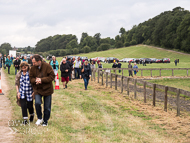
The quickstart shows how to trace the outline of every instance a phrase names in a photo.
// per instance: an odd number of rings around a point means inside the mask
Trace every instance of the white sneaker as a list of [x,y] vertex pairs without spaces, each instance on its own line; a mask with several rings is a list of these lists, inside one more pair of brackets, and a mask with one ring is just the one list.
[[35,124],[38,126],[39,125],[43,122],[43,119],[38,119]]

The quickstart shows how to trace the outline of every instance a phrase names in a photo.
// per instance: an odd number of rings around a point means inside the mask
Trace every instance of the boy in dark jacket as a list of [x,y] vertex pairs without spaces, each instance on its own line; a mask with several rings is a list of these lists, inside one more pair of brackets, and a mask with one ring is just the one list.
[[63,83],[63,87],[64,89],[67,88],[67,85],[69,81],[70,67],[68,63],[67,63],[65,58],[63,58],[60,68],[61,74],[61,80]]
[[[117,67],[120,68],[121,68],[121,64],[122,65],[119,61]],[[121,71],[122,70],[119,70],[119,74]]]

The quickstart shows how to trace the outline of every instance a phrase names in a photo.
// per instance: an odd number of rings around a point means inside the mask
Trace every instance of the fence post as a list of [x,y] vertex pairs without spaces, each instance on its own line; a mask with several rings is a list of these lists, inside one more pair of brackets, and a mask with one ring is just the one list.
[[180,116],[180,89],[177,89],[177,116]]
[[144,103],[146,103],[146,81],[144,81]]
[[137,81],[137,79],[135,79],[134,84],[134,97],[136,100],[137,89],[136,85]]
[[156,98],[156,84],[153,84],[153,106],[155,106]]
[[161,68],[160,70],[160,78],[161,76]]
[[110,88],[112,88],[112,74],[111,72],[110,79]]
[[174,76],[174,72],[172,68],[172,76]]
[[99,82],[100,71],[98,69],[98,84]]
[[143,70],[141,70],[141,78],[143,75]]
[[152,69],[151,71],[151,78],[152,76]]
[[108,72],[106,72],[106,87],[108,87]]
[[115,90],[117,90],[117,74],[115,74]]
[[102,85],[104,85],[103,80],[104,76],[103,78],[104,72],[102,70]]
[[123,93],[123,75],[121,78],[121,93]]
[[129,95],[129,78],[127,78],[127,95]]
[[168,86],[166,86],[165,89],[165,94],[164,107],[164,111],[168,112],[167,111],[167,96]]
[[187,77],[188,75],[188,68],[187,70]]

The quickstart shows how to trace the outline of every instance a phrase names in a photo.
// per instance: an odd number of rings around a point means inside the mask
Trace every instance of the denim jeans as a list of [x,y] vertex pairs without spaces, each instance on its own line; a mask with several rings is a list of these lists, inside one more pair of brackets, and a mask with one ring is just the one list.
[[[47,95],[49,96],[45,96],[43,97],[44,99],[44,113],[43,111],[44,115],[44,119],[43,117],[44,122],[47,122],[49,120],[51,111],[51,105],[52,95]],[[41,106],[42,102],[42,96],[40,95],[35,95],[35,104],[36,112],[38,119],[42,119],[42,111]]]
[[88,85],[89,79],[89,78],[84,78],[83,81],[84,79],[84,84],[86,90]]
[[[79,79],[80,71],[82,69],[78,68],[75,68],[75,79]],[[76,74],[77,74],[77,75],[76,76]]]
[[10,66],[8,66],[8,74],[10,74]]
[[0,68],[2,68],[2,63],[0,63]]
[[20,70],[17,68],[15,68],[15,75],[18,73],[16,72]]

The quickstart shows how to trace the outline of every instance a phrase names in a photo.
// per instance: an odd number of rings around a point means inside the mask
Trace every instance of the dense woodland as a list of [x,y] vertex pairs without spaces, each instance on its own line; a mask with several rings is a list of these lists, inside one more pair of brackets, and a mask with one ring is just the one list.
[[[101,38],[101,33],[96,33],[93,37],[84,32],[81,37],[80,42],[75,35],[70,34],[68,35],[58,35],[50,36],[41,40],[37,42],[35,49],[34,49],[29,46],[22,50],[26,53],[29,51],[35,52],[45,56],[51,54],[57,56],[62,56],[66,55],[83,53],[87,53],[95,51],[100,51],[107,50],[111,48],[117,48],[126,47],[131,45],[142,44],[153,45],[169,49],[174,49],[186,52],[190,52],[190,12],[180,7],[176,7],[171,11],[166,11],[155,17],[138,25],[134,25],[131,30],[126,31],[122,26],[119,31],[119,35],[115,36],[115,40],[109,37],[105,38]],[[8,43],[3,43],[0,47],[0,52],[3,53],[7,52],[11,45]]]

